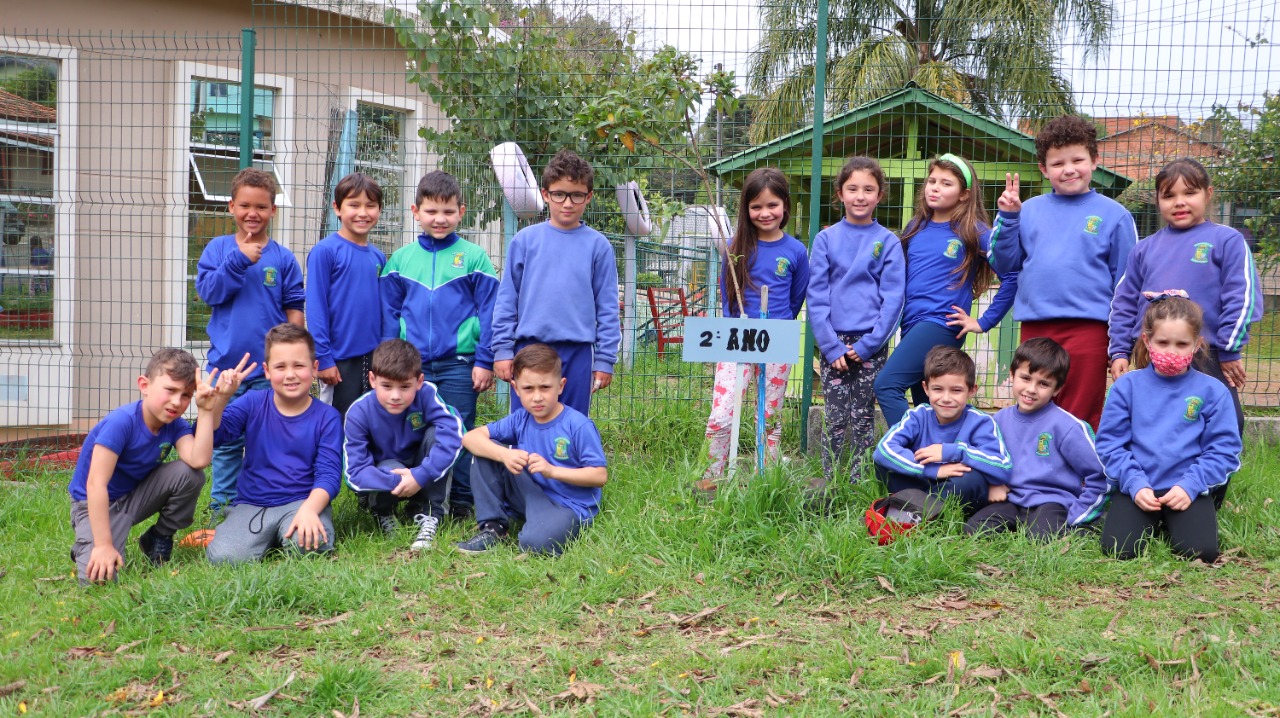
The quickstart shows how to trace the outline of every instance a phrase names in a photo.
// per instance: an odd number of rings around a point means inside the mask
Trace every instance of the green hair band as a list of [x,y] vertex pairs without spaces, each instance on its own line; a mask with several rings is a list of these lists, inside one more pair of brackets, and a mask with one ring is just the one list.
[[962,174],[965,181],[965,189],[973,188],[973,180],[971,171],[967,163],[959,157],[950,153],[946,153],[939,156],[936,160],[947,162],[957,166]]

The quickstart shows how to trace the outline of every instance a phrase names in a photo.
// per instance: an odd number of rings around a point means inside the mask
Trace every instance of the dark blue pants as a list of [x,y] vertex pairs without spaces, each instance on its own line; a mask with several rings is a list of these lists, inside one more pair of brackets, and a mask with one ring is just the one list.
[[[556,351],[562,362],[562,376],[567,379],[565,388],[560,398],[561,403],[570,406],[584,415],[589,415],[593,377],[594,345],[589,343],[559,342],[545,342]],[[512,386],[510,402],[511,413],[522,406]],[[538,342],[534,340],[518,340],[516,347],[517,354],[521,348]]]
[[519,534],[519,547],[525,551],[558,555],[584,524],[571,509],[554,503],[526,470],[515,475],[499,462],[477,457],[474,462],[474,492],[477,522],[496,521],[505,526],[509,525],[507,506],[516,517],[525,519]]
[[[471,373],[474,363],[474,355],[459,355],[423,362],[422,369],[426,380],[434,384],[441,399],[456,410],[464,425],[464,432],[474,428],[476,415],[477,395],[473,387]],[[470,471],[472,456],[464,450],[460,454],[453,468],[453,481],[450,500],[451,511],[458,506],[470,507],[474,502],[471,488]]]
[[955,338],[958,330],[922,320],[911,327],[896,345],[874,383],[876,397],[887,424],[891,427],[897,424],[909,409],[904,395],[910,389],[913,404],[918,405],[927,402],[922,386],[924,378],[924,358],[934,346],[961,347],[965,341]]
[[988,485],[985,477],[976,470],[964,475],[948,479],[933,481],[926,478],[891,472],[887,473],[887,489],[890,494],[906,489],[918,489],[932,495],[943,498],[956,497],[964,504],[966,517],[988,505]]

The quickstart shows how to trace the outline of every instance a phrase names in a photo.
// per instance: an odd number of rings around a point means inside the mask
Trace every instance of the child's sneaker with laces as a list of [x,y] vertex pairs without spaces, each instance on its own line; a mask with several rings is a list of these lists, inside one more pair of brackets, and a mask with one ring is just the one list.
[[468,554],[477,554],[482,553],[497,544],[508,535],[506,527],[495,521],[486,521],[480,525],[476,534],[466,541],[457,543],[456,547],[460,552]]
[[140,550],[153,566],[158,566],[168,562],[172,554],[174,541],[172,536],[160,536],[152,526],[138,540]]
[[385,515],[375,515],[378,525],[385,536],[394,537],[398,532],[400,525],[394,514],[387,514]]
[[434,544],[434,540],[439,523],[439,519],[434,516],[426,514],[416,514],[413,518],[413,522],[416,524],[418,529],[417,534],[410,546],[410,551],[419,551],[431,549]]

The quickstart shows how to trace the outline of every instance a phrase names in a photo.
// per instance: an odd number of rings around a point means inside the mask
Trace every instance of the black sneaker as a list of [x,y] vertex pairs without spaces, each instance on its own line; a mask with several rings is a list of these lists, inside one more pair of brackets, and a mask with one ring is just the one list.
[[478,554],[486,551],[507,537],[507,528],[500,523],[492,521],[486,521],[480,525],[476,534],[466,541],[457,543],[456,547],[460,552],[468,554]]
[[155,532],[154,526],[139,537],[138,541],[140,550],[153,566],[158,566],[170,561],[173,549],[174,541],[172,536],[162,536]]

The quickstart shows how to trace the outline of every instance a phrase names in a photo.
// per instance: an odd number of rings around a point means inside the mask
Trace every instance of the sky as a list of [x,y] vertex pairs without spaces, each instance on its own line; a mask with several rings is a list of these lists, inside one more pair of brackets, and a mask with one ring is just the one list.
[[[1147,114],[1176,114],[1189,122],[1208,115],[1215,103],[1234,107],[1237,102],[1257,102],[1264,90],[1280,91],[1280,6],[1273,0],[1115,0],[1116,16],[1109,50],[1097,57],[1085,57],[1084,49],[1068,39],[1063,54],[1063,67],[1067,68],[1081,110],[1097,117]],[[667,43],[702,57],[704,70],[719,62],[738,72],[740,88],[746,85],[751,52],[760,41],[758,0],[640,0],[637,4],[608,0],[636,12],[646,29],[642,38],[653,47]],[[1275,42],[1251,48],[1245,38],[1259,34]]]

